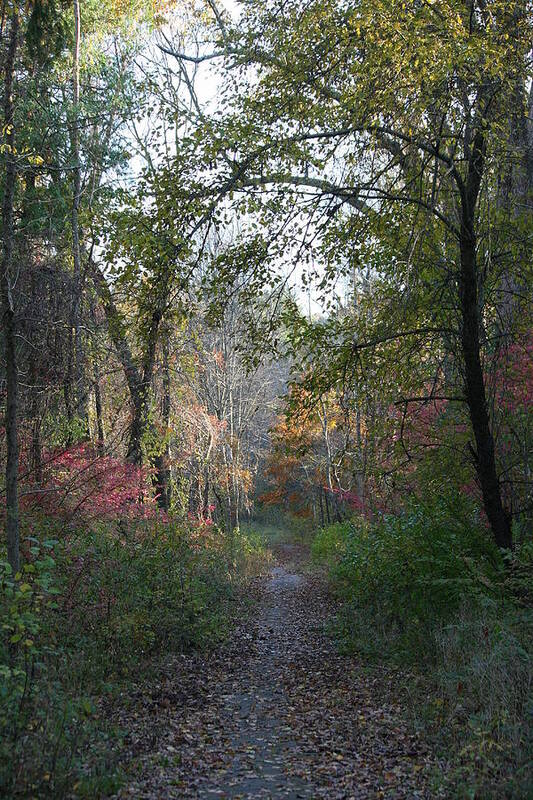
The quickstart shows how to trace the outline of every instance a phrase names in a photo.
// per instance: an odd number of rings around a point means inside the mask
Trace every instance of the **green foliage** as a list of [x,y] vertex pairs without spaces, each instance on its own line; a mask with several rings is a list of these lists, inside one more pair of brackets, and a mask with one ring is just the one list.
[[41,545],[32,537],[30,551],[34,560],[23,565],[21,572],[13,575],[10,565],[6,561],[0,560],[0,596],[3,608],[2,621],[2,638],[0,642],[0,697],[2,701],[0,708],[0,728],[16,728],[15,718],[24,706],[29,689],[28,666],[34,663],[42,653],[36,642],[41,634],[43,614],[58,607],[53,597],[58,591],[52,586],[52,570],[55,564],[54,559],[49,555],[56,542],[47,540]]
[[177,523],[143,533],[125,530],[109,537],[104,527],[86,535],[66,557],[70,567],[74,566],[75,572],[68,588],[75,632],[72,643],[78,651],[90,640],[98,646],[90,648],[94,659],[91,670],[97,672],[102,666],[102,652],[106,652],[105,670],[126,671],[134,665],[140,656],[158,650],[203,645],[219,635],[230,594],[227,564],[219,551],[195,548],[188,532]]
[[86,421],[78,416],[74,416],[69,419],[66,413],[57,412],[53,415],[48,415],[43,422],[43,432],[51,447],[65,447],[82,442],[86,439],[87,435]]
[[511,604],[497,608],[464,604],[450,623],[436,627],[428,644],[436,662],[434,677],[436,696],[424,709],[430,724],[439,731],[448,748],[455,755],[451,781],[457,786],[458,797],[509,798],[529,798],[532,788],[533,738],[530,720],[533,710],[532,684],[533,680],[533,612],[531,608]]
[[[327,565],[335,591],[343,602],[337,629],[344,647],[375,660],[389,659],[400,665],[416,669],[409,677],[411,693],[421,690],[414,704],[417,724],[427,724],[452,758],[454,767],[446,795],[468,798],[526,797],[532,786],[527,766],[533,756],[533,745],[529,722],[532,708],[533,652],[531,597],[532,575],[531,545],[524,545],[504,562],[469,500],[441,497],[427,503],[411,502],[402,514],[375,521],[353,520],[331,526],[317,533],[312,549],[315,562]],[[413,682],[417,667],[421,676]]]
[[[116,790],[121,780],[115,764],[120,746],[120,731],[114,730],[103,713],[102,696],[116,694],[141,667],[170,652],[207,647],[225,635],[235,611],[241,580],[261,569],[265,554],[259,538],[238,533],[233,537],[231,558],[229,539],[216,530],[191,530],[179,520],[158,527],[153,523],[101,527],[93,531],[70,531],[67,537],[29,541],[28,558],[19,576],[11,576],[9,565],[0,561],[0,613],[3,631],[0,648],[0,795],[65,797],[75,784],[77,796],[90,797]],[[45,519],[42,529],[50,533]]]
[[[325,528],[321,529],[313,540],[312,549],[313,560],[318,564],[322,563],[333,569],[337,566],[339,559],[343,557],[346,552],[348,538],[353,534],[354,524],[346,519],[346,521],[335,523]],[[361,532],[365,526],[365,522],[361,519],[357,523]]]
[[35,0],[31,5],[31,12],[27,23],[26,38],[30,56],[39,58],[43,62],[58,56],[65,44],[67,37],[67,22],[65,13],[68,3],[64,0]]
[[[416,652],[418,644],[426,639],[428,629],[437,620],[446,620],[457,611],[464,599],[495,602],[499,590],[496,580],[502,565],[498,554],[485,531],[480,527],[476,510],[467,502],[442,498],[431,506],[413,502],[400,516],[387,516],[372,524],[362,521],[339,523],[318,534],[313,545],[314,558],[324,558],[331,566],[337,591],[347,604],[366,610],[378,618],[390,653],[411,654]],[[379,636],[368,644],[382,655],[384,643]],[[345,636],[350,639],[354,622],[348,614]]]
[[265,538],[261,528],[258,529],[251,526],[246,528],[242,527],[234,530],[231,534],[226,534],[226,548],[232,557],[232,562],[237,569],[239,574],[249,577],[259,574],[263,570],[268,558],[268,554],[265,548]]

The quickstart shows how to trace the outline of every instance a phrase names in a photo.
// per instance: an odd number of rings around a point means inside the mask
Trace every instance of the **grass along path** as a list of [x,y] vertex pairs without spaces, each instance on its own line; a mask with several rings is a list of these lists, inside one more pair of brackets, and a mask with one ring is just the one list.
[[430,786],[430,777],[437,765],[428,747],[406,728],[403,718],[404,699],[396,697],[398,683],[394,675],[384,670],[365,673],[355,658],[339,654],[326,630],[332,611],[324,583],[306,569],[305,551],[293,545],[275,545],[276,563],[262,588],[256,617],[241,626],[226,645],[208,656],[185,656],[172,662],[151,692],[144,691],[139,704],[125,712],[121,727],[130,727],[128,777],[117,798],[130,798],[323,798],[434,798],[439,796]]

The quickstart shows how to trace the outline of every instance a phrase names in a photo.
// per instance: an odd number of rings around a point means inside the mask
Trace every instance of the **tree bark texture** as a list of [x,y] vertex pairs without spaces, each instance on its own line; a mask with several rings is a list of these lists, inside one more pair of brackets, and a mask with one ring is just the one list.
[[501,549],[510,548],[512,544],[512,536],[510,516],[503,505],[500,482],[498,478],[494,443],[488,410],[485,382],[482,365],[480,337],[481,325],[478,290],[478,274],[475,226],[475,209],[479,193],[484,166],[485,146],[483,134],[479,130],[473,140],[469,171],[462,199],[460,239],[460,299],[462,326],[461,341],[464,364],[466,398],[476,445],[475,466],[481,488],[484,508],[496,543]]
[[6,528],[8,555],[8,560],[14,573],[18,572],[20,567],[18,479],[19,456],[17,423],[18,411],[18,371],[16,345],[16,318],[12,285],[12,277],[14,242],[14,206],[16,175],[13,86],[19,31],[18,13],[12,14],[10,35],[4,67],[4,82],[3,117],[6,145],[4,187],[2,210],[3,249],[0,276],[4,342],[6,369],[6,417],[5,421],[7,453],[6,466]]

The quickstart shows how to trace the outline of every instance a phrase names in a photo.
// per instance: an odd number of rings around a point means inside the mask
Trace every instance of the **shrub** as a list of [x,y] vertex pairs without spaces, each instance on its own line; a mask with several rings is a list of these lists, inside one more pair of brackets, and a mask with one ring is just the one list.
[[359,626],[362,610],[379,620],[378,635],[366,641],[367,647],[380,653],[399,654],[403,660],[417,653],[420,642],[425,640],[428,626],[452,616],[468,596],[472,601],[481,596],[497,597],[499,591],[496,579],[501,569],[501,558],[480,526],[475,509],[466,502],[445,500],[430,506],[413,501],[400,516],[388,515],[373,523],[361,520],[339,523],[318,534],[313,545],[313,556],[330,564],[332,577],[336,590],[349,608],[343,616],[347,645]]
[[342,602],[338,631],[344,647],[377,659],[389,658],[400,664],[418,668],[421,676],[417,724],[427,720],[446,749],[453,768],[446,796],[473,798],[527,797],[531,792],[533,677],[532,545],[524,545],[505,561],[495,547],[469,499],[440,498],[424,504],[413,500],[399,516],[386,516],[372,523],[361,520],[339,523],[318,533],[312,546],[315,560],[328,565],[333,586]]
[[364,535],[365,521],[361,519],[356,523],[348,521],[338,522],[320,530],[316,535],[312,544],[312,557],[316,564],[324,563],[334,571],[340,566],[340,561],[345,557],[348,542],[352,537],[356,528],[362,537]]
[[270,555],[265,549],[265,538],[262,533],[262,530],[258,530],[251,526],[247,528],[237,528],[232,533],[226,536],[226,547],[232,559],[232,563],[237,570],[238,574],[250,578],[256,576],[262,572],[266,565],[270,560]]
[[473,606],[465,604],[450,624],[436,627],[428,644],[435,651],[436,669],[434,674],[436,691],[444,719],[433,719],[440,725],[454,756],[452,777],[459,788],[459,794],[467,797],[522,798],[530,796],[533,785],[533,732],[531,724],[533,712],[533,613],[531,609],[508,606],[504,609],[481,605]]
[[[242,578],[258,570],[264,555],[259,541],[239,533],[234,542],[234,557],[230,558],[228,539],[220,531],[190,526],[178,520],[167,523],[131,521],[126,524],[101,524],[93,530],[58,530],[58,536],[23,543],[27,559],[20,575],[12,576],[8,565],[0,560],[0,612],[4,629],[0,645],[0,796],[65,796],[76,781],[91,794],[95,785],[115,785],[121,776],[115,772],[112,756],[118,735],[99,714],[99,699],[103,694],[119,692],[133,672],[152,662],[159,654],[204,647],[225,636],[235,609],[236,591]],[[53,522],[42,521],[49,534]],[[89,753],[90,773],[83,768]]]

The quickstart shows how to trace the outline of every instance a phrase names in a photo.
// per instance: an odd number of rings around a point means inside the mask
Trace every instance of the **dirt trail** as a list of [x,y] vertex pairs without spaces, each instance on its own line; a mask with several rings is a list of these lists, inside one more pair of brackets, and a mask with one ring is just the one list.
[[[401,722],[401,704],[394,699],[394,678],[384,673],[365,676],[354,658],[339,655],[324,629],[331,612],[323,584],[314,578],[302,575],[294,561],[300,554],[297,548],[286,546],[278,550],[278,562],[266,584],[255,625],[242,628],[229,646],[208,658],[178,663],[162,677],[155,702],[144,713],[153,716],[152,741],[148,744],[142,736],[131,748],[138,769],[118,798],[270,798],[354,798],[433,798],[438,796],[427,788],[427,777],[434,763],[428,750]],[[181,669],[184,704],[177,702],[176,689]],[[197,679],[194,692],[186,691],[186,684]]]
[[229,688],[231,693],[223,695],[223,705],[220,711],[220,719],[228,738],[229,749],[233,756],[231,763],[220,778],[208,782],[201,796],[207,798],[223,797],[292,798],[313,797],[310,785],[291,770],[291,765],[298,760],[298,748],[290,727],[286,724],[287,698],[283,688],[282,676],[291,646],[290,628],[285,623],[287,616],[287,596],[300,586],[303,580],[301,575],[288,572],[283,566],[275,567],[266,589],[261,615],[257,623],[255,648],[248,665],[248,670],[233,679]]

